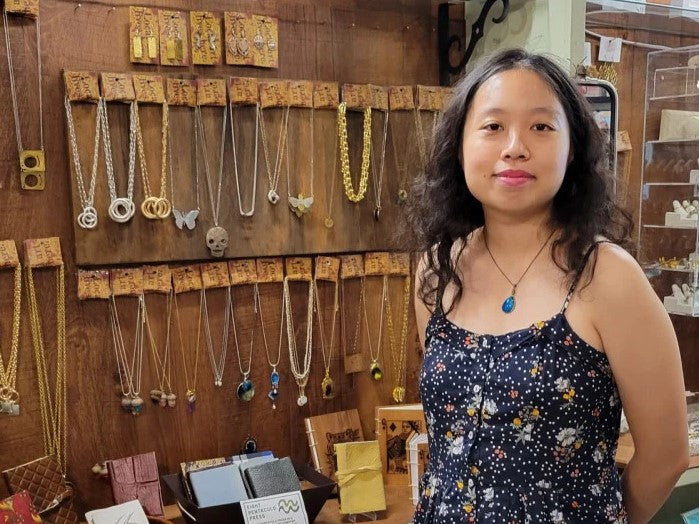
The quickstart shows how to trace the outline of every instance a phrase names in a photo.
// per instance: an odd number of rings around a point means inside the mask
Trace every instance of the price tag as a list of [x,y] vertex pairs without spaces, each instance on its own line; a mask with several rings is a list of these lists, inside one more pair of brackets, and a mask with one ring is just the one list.
[[290,257],[285,259],[285,265],[287,278],[290,280],[295,280],[312,281],[312,259],[309,257]]
[[263,283],[283,282],[284,278],[284,264],[282,258],[261,258],[256,259],[257,273],[257,278],[258,282]]
[[186,12],[180,11],[160,10],[158,14],[159,24],[160,61],[161,65],[172,66],[186,66],[190,64],[190,59]]
[[72,101],[98,102],[100,95],[98,84],[98,77],[97,73],[84,71],[65,71],[63,72],[67,98]]
[[33,18],[39,17],[39,0],[5,0],[4,7],[5,11],[8,13],[26,16]]
[[162,77],[158,75],[135,75],[133,77],[134,88],[137,102],[154,103],[162,104],[165,100],[163,81]]
[[230,287],[230,280],[228,270],[228,266],[226,262],[210,262],[208,263],[202,263],[200,267],[201,269],[202,283],[205,289],[214,288]]
[[261,107],[285,107],[290,104],[289,83],[287,80],[271,80],[267,81],[258,81],[259,96]]
[[389,104],[390,111],[399,110],[411,110],[415,108],[414,99],[413,86],[409,85],[404,86],[392,86],[388,88]]
[[364,258],[365,262],[364,266],[365,268],[365,275],[387,275],[390,271],[390,258],[388,252],[369,252],[371,253],[366,253]]
[[373,85],[369,85],[369,89],[371,97],[371,108],[383,111],[388,111],[389,106],[389,102],[388,91],[385,87],[381,86]]
[[221,30],[221,19],[212,12],[204,11],[190,11],[190,24],[192,39],[192,62],[196,65],[215,65],[221,63],[221,51],[222,47]]
[[364,257],[360,254],[354,254],[352,255],[344,255],[340,257],[341,263],[341,270],[340,275],[342,279],[355,278],[364,276]]
[[316,259],[316,265],[315,278],[318,280],[337,282],[340,265],[340,259],[336,257],[318,256]]
[[410,253],[392,252],[389,255],[389,275],[411,276],[410,265]]
[[369,85],[363,84],[344,84],[342,87],[342,100],[346,103],[347,109],[362,110],[372,106],[373,100]]
[[256,78],[246,77],[229,77],[229,98],[231,103],[235,105],[255,105],[259,102],[258,81]]
[[231,284],[236,285],[249,284],[253,284],[257,282],[257,265],[255,259],[242,259],[238,260],[229,260],[228,265],[229,272],[231,279]]
[[195,80],[171,78],[167,77],[167,101],[170,106],[185,106],[194,107],[197,103],[197,89]]
[[200,78],[196,80],[197,88],[197,104],[201,106],[226,106],[227,102],[226,93],[226,84],[224,79],[202,79]]
[[110,283],[110,278],[109,271],[105,270],[78,270],[78,297],[80,300],[93,299],[107,299],[111,296]]
[[176,294],[196,290],[201,290],[203,286],[201,274],[199,265],[193,265],[174,268],[172,270],[173,283]]
[[172,286],[172,277],[170,269],[167,265],[147,266],[142,266],[143,282],[143,291],[146,293],[150,292],[157,293],[170,293]]
[[600,40],[598,57],[598,61],[603,62],[612,62],[617,63],[621,61],[622,42],[622,38],[613,38],[602,36]]
[[290,99],[289,100],[290,105],[296,107],[309,108],[313,107],[313,82],[309,81],[296,80],[292,80],[288,82]]
[[323,108],[336,109],[339,104],[339,85],[335,82],[314,82],[313,87],[313,104],[316,109]]
[[59,266],[63,264],[61,253],[60,241],[58,237],[48,237],[50,238],[32,239],[24,240],[25,260],[26,265],[33,267],[52,267]]
[[132,101],[136,98],[132,80],[131,75],[122,73],[106,73],[104,72],[100,74],[102,93],[102,97],[107,101]]
[[419,110],[441,111],[442,107],[442,97],[440,91],[441,88],[434,86],[429,86],[417,85],[417,106]]
[[158,37],[159,34],[157,10],[145,7],[131,6],[129,10],[130,60],[133,63],[158,64],[159,60]]
[[6,268],[8,267],[13,268],[19,266],[19,260],[15,242],[14,240],[4,240],[0,242],[0,267]]
[[110,283],[113,296],[137,296],[143,294],[143,273],[142,268],[119,268],[110,270]]

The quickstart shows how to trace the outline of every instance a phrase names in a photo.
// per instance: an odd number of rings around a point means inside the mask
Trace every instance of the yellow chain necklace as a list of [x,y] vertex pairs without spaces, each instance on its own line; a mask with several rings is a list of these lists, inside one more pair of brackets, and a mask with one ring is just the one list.
[[368,183],[371,146],[371,107],[364,109],[362,159],[359,184],[359,190],[355,191],[352,181],[350,170],[346,112],[347,107],[345,102],[341,102],[338,107],[337,123],[338,125],[338,135],[340,143],[340,149],[341,171],[343,179],[345,194],[350,201],[356,203],[362,200],[365,196]]
[[180,315],[177,297],[177,293],[173,293],[173,298],[175,309],[175,314],[178,333],[179,345],[181,350],[182,364],[184,371],[186,391],[187,407],[189,413],[193,412],[195,408],[197,399],[196,394],[196,386],[198,366],[202,319],[203,313],[203,289],[200,292],[200,307],[197,334],[197,340],[195,348],[195,358],[192,383],[190,384],[183,339]]
[[404,280],[402,316],[402,324],[398,352],[396,352],[394,334],[391,305],[388,292],[386,295],[387,324],[389,335],[389,344],[393,367],[393,374],[396,384],[392,391],[392,397],[396,403],[402,403],[405,399],[405,384],[407,363],[406,354],[407,337],[411,287],[411,276],[406,276]]
[[160,193],[158,197],[154,196],[151,190],[145,155],[141,124],[140,123],[138,103],[134,103],[135,108],[134,113],[136,132],[137,148],[140,168],[144,189],[144,194],[145,198],[141,205],[142,214],[147,218],[152,219],[163,219],[169,217],[172,207],[170,201],[166,198],[167,190],[167,151],[169,122],[168,107],[167,103],[162,103],[161,140],[161,164]]
[[321,348],[325,371],[324,378],[321,384],[322,394],[322,398],[327,399],[333,399],[336,395],[335,386],[330,374],[330,369],[332,362],[333,349],[335,345],[336,321],[339,308],[339,285],[337,281],[334,282],[333,305],[331,332],[329,343],[329,350],[326,356],[325,329],[321,310],[320,297],[317,282],[315,278],[313,282],[315,293],[315,307],[319,325],[318,329],[321,343]]
[[14,296],[10,353],[6,366],[0,353],[0,413],[4,413],[12,415],[19,415],[19,395],[16,389],[16,379],[18,363],[19,333],[21,304],[21,265],[17,264],[14,273]]
[[67,441],[66,437],[67,419],[66,345],[65,335],[66,327],[64,266],[60,264],[57,269],[56,288],[56,344],[57,348],[55,390],[52,398],[49,389],[48,369],[36,294],[31,265],[26,268],[31,332],[39,385],[39,395],[45,453],[55,456],[63,472],[67,471],[66,457],[67,453]]

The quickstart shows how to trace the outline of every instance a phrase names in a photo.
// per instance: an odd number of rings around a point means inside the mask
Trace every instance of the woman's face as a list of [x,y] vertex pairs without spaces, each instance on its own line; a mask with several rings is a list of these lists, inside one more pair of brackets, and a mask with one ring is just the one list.
[[526,69],[513,69],[496,74],[486,80],[476,92],[465,120],[462,149],[462,163],[467,186],[476,199],[480,201],[486,213],[495,212],[522,218],[538,214],[548,214],[553,199],[561,185],[571,155],[569,125],[560,101],[551,89],[537,73]]

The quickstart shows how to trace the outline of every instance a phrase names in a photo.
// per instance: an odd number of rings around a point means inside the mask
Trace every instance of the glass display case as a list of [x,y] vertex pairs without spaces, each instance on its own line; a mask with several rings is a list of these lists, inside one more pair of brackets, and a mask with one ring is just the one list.
[[699,152],[699,45],[648,53],[642,184],[639,218],[639,249],[638,258],[669,314],[695,317],[699,314]]

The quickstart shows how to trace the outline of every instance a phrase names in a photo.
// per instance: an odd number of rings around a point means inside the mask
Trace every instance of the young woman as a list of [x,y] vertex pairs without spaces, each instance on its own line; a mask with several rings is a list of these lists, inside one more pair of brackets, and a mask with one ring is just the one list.
[[[614,202],[605,165],[604,142],[586,103],[564,71],[548,58],[518,50],[506,50],[485,61],[459,83],[437,129],[427,174],[418,184],[411,215],[419,249],[426,253],[417,271],[416,313],[418,329],[425,349],[420,385],[430,443],[430,464],[421,481],[421,494],[414,523],[645,523],[657,512],[688,463],[687,425],[683,378],[677,342],[670,319],[635,260],[625,250],[632,225],[627,215]],[[635,454],[620,479],[614,462],[622,404],[635,442]]]

